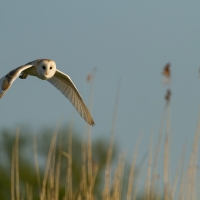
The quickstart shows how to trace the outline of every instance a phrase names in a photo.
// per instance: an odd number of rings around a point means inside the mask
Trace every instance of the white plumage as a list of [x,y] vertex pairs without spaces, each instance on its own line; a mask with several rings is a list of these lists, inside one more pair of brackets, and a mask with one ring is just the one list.
[[35,76],[39,78],[39,79],[46,80],[56,87],[57,89],[61,91],[64,96],[67,97],[79,113],[85,120],[89,125],[94,125],[94,121],[88,109],[78,91],[76,87],[72,81],[69,76],[60,71],[56,69],[56,64],[53,60],[47,59],[38,59],[36,60],[31,62],[17,68],[13,70],[6,75],[0,79],[0,98],[2,98],[15,80],[19,77],[19,78],[24,79],[29,75]]

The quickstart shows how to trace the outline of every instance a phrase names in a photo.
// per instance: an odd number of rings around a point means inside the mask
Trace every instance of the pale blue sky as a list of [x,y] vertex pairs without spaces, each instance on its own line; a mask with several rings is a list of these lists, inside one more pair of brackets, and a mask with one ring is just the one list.
[[[39,3],[35,1],[29,2],[19,2],[0,1],[0,53],[1,57],[0,76],[3,76],[13,69],[37,58],[49,58],[55,60],[57,64],[57,68],[70,76],[79,90],[84,100],[88,103],[90,87],[86,81],[86,76],[94,67],[98,68],[96,75],[93,109],[93,116],[96,124],[93,129],[93,138],[103,136],[109,140],[114,102],[120,76],[122,81],[118,112],[116,132],[116,139],[122,150],[126,150],[131,155],[139,132],[143,131],[143,138],[141,142],[140,154],[141,158],[148,149],[150,135],[153,129],[157,137],[162,114],[165,103],[164,98],[166,87],[162,83],[162,69],[167,62],[171,62],[172,74],[171,126],[173,135],[172,150],[174,162],[178,159],[184,143],[188,141],[188,152],[191,149],[197,121],[200,96],[200,83],[198,77],[200,62],[200,1],[102,1],[43,1]],[[62,125],[68,123],[73,112],[74,108],[64,96],[47,82],[31,77],[25,80],[18,79],[7,93],[0,101],[0,110],[1,114],[0,127],[15,127],[23,123],[28,123],[35,130],[42,125],[55,127],[61,116],[63,117]],[[84,120],[76,113],[75,129],[81,131],[84,126]]]

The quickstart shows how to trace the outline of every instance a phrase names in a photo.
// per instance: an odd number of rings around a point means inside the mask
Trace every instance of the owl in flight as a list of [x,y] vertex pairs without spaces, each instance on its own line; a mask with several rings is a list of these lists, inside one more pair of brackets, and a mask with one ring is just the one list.
[[6,75],[0,79],[0,98],[4,97],[3,96],[11,86],[13,82],[14,82],[16,78],[26,79],[28,75],[35,76],[39,78],[39,79],[46,80],[56,87],[57,89],[61,91],[64,96],[67,97],[79,113],[84,120],[90,125],[94,125],[94,121],[88,109],[78,91],[76,87],[69,76],[60,71],[56,69],[56,64],[53,60],[47,59],[37,59],[37,60],[30,62],[11,71]]

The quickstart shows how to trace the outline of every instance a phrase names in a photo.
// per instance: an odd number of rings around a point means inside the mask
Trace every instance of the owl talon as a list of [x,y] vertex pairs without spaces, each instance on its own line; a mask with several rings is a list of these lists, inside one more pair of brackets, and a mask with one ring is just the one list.
[[19,77],[19,78],[24,79],[26,79],[28,75],[28,73],[22,72],[22,73]]

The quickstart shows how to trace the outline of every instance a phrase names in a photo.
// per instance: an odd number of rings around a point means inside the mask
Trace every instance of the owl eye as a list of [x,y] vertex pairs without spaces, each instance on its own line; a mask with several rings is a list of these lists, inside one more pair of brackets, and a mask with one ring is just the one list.
[[52,67],[49,68],[52,69]]
[[44,69],[46,69],[46,67],[44,66],[41,67]]

